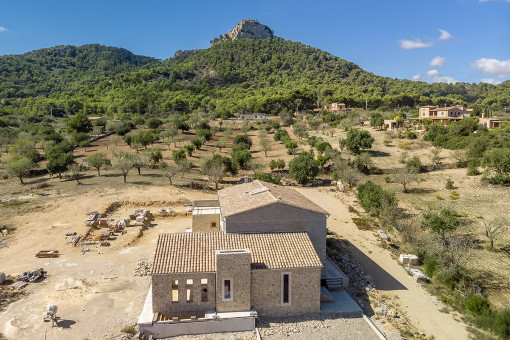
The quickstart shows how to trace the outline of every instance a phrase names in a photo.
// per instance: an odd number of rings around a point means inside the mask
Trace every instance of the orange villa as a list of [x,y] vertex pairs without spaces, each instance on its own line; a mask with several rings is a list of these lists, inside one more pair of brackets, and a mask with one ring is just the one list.
[[[324,105],[323,110],[326,111],[336,114],[343,113],[347,113],[351,111],[352,110],[345,105],[347,104],[341,103],[332,103],[328,105]],[[317,108],[312,111],[316,112],[319,112],[320,110],[321,109]]]
[[466,109],[461,105],[458,105],[449,107],[427,106],[419,106],[419,115],[418,119],[431,119],[435,123],[442,123],[447,124],[451,121],[457,121],[462,119],[465,117],[470,115],[472,109]]

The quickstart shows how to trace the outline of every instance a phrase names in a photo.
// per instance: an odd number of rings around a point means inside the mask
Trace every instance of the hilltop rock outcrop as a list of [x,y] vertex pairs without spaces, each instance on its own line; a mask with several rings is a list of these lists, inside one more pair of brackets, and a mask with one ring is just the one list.
[[262,24],[258,21],[253,19],[244,19],[239,22],[232,30],[211,41],[211,46],[222,41],[231,40],[244,39],[242,38],[251,39],[263,39],[272,38],[274,34],[273,30],[267,26]]

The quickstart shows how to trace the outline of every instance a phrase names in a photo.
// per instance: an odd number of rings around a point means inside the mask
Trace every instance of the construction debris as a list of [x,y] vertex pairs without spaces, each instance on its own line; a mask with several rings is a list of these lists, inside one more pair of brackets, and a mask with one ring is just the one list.
[[111,232],[104,232],[100,234],[99,240],[108,240],[110,238],[111,234]]
[[21,289],[25,288],[28,284],[26,282],[20,281],[18,281],[14,283],[10,286],[13,288],[17,289]]
[[92,212],[88,214],[89,216],[85,223],[86,223],[87,226],[95,226],[97,222],[100,215],[99,212]]
[[87,252],[92,252],[95,250],[88,248],[84,248],[81,250],[82,254],[82,255],[86,253]]
[[2,284],[6,281],[6,277],[5,273],[1,272],[0,273],[0,284]]
[[149,263],[145,261],[140,261],[142,262],[138,262],[134,272],[135,276],[146,276],[150,274],[152,265]]
[[70,232],[66,232],[66,236],[73,236],[77,234],[77,233],[73,231],[68,231]]
[[55,258],[59,256],[59,251],[57,250],[40,250],[35,256],[39,258]]
[[100,246],[110,246],[111,245],[110,242],[106,241],[101,241]]
[[419,260],[418,256],[410,254],[400,254],[399,259],[400,263],[404,264],[413,265],[418,265]]
[[73,245],[74,246],[76,246],[80,240],[82,236],[83,235],[78,235],[80,236],[74,236],[70,238],[67,242],[69,245],[69,243]]
[[421,270],[414,268],[405,268],[405,270],[409,271],[416,282],[428,282],[429,280],[429,279]]
[[169,214],[173,213],[173,209],[171,208],[160,208],[158,211],[159,215],[163,216],[167,216]]
[[17,280],[27,282],[34,282],[40,279],[45,277],[47,272],[42,268],[34,270],[25,272],[20,276],[18,276]]

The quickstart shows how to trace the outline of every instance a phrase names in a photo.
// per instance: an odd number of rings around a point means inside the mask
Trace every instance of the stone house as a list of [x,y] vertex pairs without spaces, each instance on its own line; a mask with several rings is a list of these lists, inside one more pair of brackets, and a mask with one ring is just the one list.
[[152,269],[152,285],[138,324],[141,333],[157,339],[184,334],[194,334],[233,331],[253,330],[258,313],[267,316],[287,316],[320,312],[321,276],[322,264],[306,232],[233,234],[212,232],[160,234],[158,239]]
[[[325,105],[323,108],[324,111],[330,112],[335,114],[344,113],[348,113],[352,110],[345,105],[347,104],[341,103],[330,103],[332,104]],[[316,112],[318,112],[321,110],[317,108],[312,111]]]
[[141,333],[159,338],[184,334],[195,334],[234,331],[253,330],[258,315],[271,317],[290,316],[321,311],[321,301],[335,301],[334,295],[348,285],[348,279],[326,255],[326,219],[330,214],[293,189],[257,180],[252,182],[233,186],[218,191],[218,200],[193,201],[192,232],[159,235],[151,273],[152,283],[138,324]]
[[440,123],[447,124],[452,121],[457,121],[469,116],[473,109],[466,109],[461,105],[458,105],[449,107],[429,106],[419,106],[419,120],[426,119],[431,119],[435,123]]
[[[218,191],[218,201],[194,201],[192,231],[216,231],[226,233],[287,232],[306,231],[322,262],[325,263],[326,257],[326,236],[327,228],[326,221],[329,214],[317,205],[293,189],[258,180],[229,187]],[[219,228],[216,228],[216,221],[219,221]],[[205,210],[204,205],[209,205]]]
[[499,127],[502,125],[503,121],[499,119],[493,118],[487,118],[482,115],[482,118],[479,118],[478,123],[483,126],[489,129],[494,129]]
[[266,120],[266,114],[264,113],[255,113],[253,114],[240,114],[240,119],[243,120]]

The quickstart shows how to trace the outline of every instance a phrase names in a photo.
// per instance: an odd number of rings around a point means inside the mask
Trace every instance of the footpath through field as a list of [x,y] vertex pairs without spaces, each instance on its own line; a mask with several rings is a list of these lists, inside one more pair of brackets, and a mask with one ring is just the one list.
[[[327,192],[323,189],[315,188],[299,188],[298,191],[330,213],[327,224],[329,229],[350,242],[355,247],[351,247],[353,258],[360,263],[366,274],[372,275],[377,290],[398,299],[400,306],[406,313],[410,321],[420,330],[428,336],[432,335],[437,339],[468,339],[468,333],[464,324],[454,319],[453,315],[440,312],[441,303],[438,304],[436,299],[411,278],[398,262],[392,258],[389,251],[380,247],[378,238],[372,232],[359,230],[353,222],[347,207],[337,196],[346,194],[333,192]],[[346,196],[347,200],[353,200]]]

